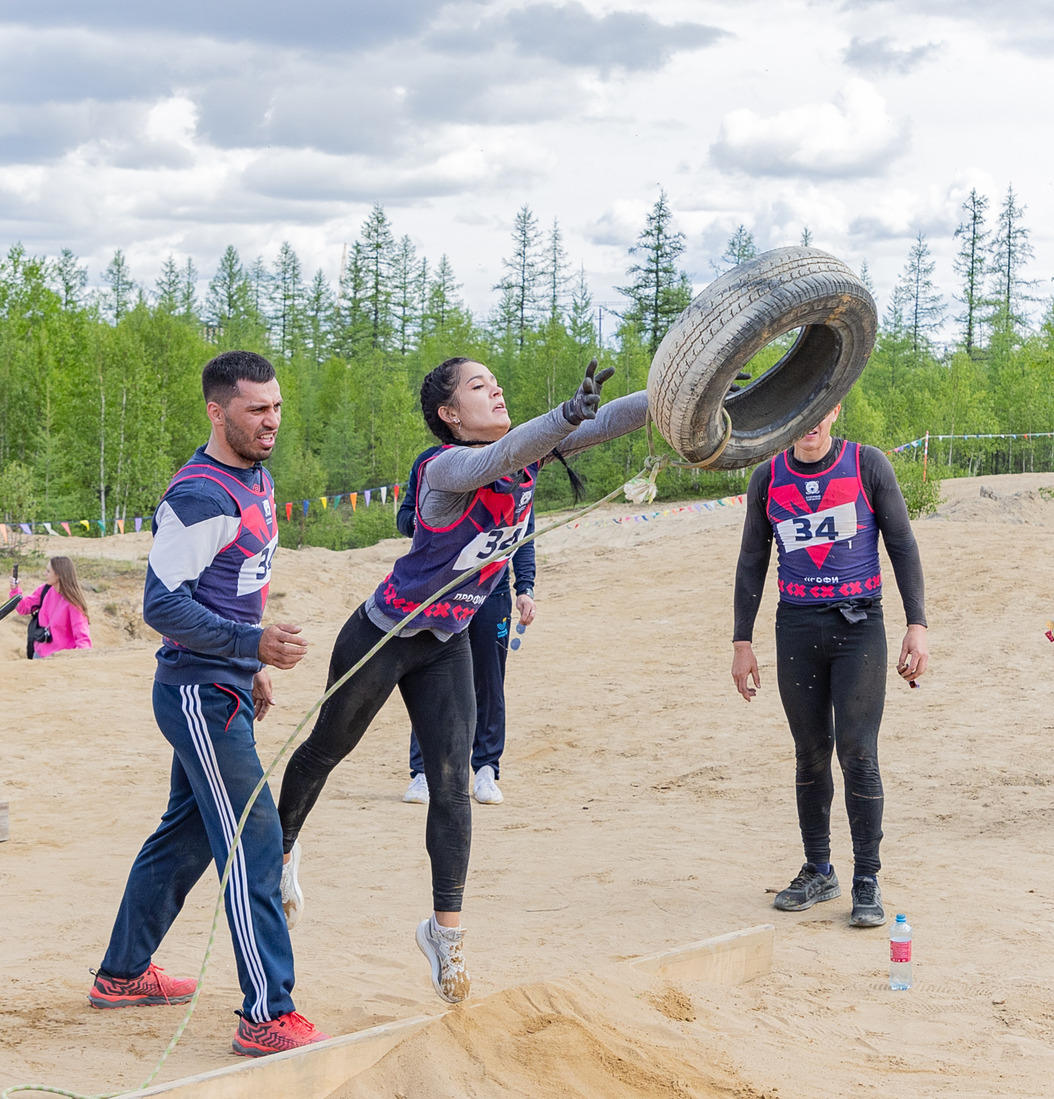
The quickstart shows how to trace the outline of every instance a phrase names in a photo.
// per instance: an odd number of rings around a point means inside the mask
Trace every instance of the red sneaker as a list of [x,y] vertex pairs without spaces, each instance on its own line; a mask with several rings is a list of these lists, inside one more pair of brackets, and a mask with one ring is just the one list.
[[300,1047],[325,1040],[331,1037],[319,1031],[306,1018],[294,1011],[274,1019],[259,1023],[252,1022],[239,1012],[240,1018],[238,1029],[231,1044],[235,1053],[247,1056],[260,1056]]
[[174,978],[169,976],[158,966],[151,964],[144,973],[137,977],[127,979],[97,974],[88,998],[92,1007],[103,1009],[137,1006],[151,1006],[187,1003],[194,994],[197,984],[196,979]]

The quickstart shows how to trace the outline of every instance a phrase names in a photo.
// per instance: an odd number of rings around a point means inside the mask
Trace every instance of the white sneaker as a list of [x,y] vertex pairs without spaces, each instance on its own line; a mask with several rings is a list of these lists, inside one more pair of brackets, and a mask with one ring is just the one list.
[[419,947],[431,964],[431,974],[433,987],[440,997],[452,1004],[467,999],[470,989],[470,980],[465,968],[463,949],[463,928],[448,928],[437,925],[432,916],[422,921],[416,932],[416,940]]
[[281,898],[288,930],[292,930],[298,922],[302,914],[304,902],[303,894],[298,881],[298,870],[301,857],[301,848],[299,841],[295,841],[288,862],[283,864],[281,879]]
[[429,804],[429,791],[426,777],[423,772],[418,772],[412,779],[402,799],[405,803]]
[[494,768],[488,764],[479,769],[475,776],[473,793],[476,801],[482,804],[500,804],[503,800],[503,795],[496,783]]

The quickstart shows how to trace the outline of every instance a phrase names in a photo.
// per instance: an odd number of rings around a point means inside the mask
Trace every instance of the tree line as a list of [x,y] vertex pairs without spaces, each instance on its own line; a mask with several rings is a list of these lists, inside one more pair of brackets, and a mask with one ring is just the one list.
[[[470,355],[489,364],[503,384],[515,421],[539,414],[574,392],[589,357],[618,368],[606,392],[616,395],[644,388],[652,355],[670,325],[692,298],[692,279],[682,264],[687,241],[662,190],[628,254],[614,332],[599,333],[600,317],[583,268],[571,263],[558,220],[544,227],[526,204],[513,218],[508,255],[499,261],[491,311],[476,316],[466,306],[448,256],[431,263],[376,204],[345,254],[335,286],[319,270],[309,276],[288,242],[270,264],[227,247],[201,298],[194,260],[166,259],[152,287],[139,283],[120,249],[103,273],[103,290],[89,291],[87,270],[69,249],[54,258],[32,256],[16,243],[0,261],[0,518],[7,523],[90,519],[95,533],[137,516],[149,516],[172,474],[203,439],[199,370],[220,350],[242,346],[274,360],[285,397],[282,428],[272,463],[278,501],[309,500],[404,481],[415,454],[432,443],[419,411],[417,392],[424,373],[450,354]],[[955,234],[958,293],[949,303],[936,291],[929,243],[919,232],[881,318],[878,344],[860,383],[845,402],[842,426],[849,436],[887,449],[927,431],[951,434],[1054,431],[1054,313],[1050,307],[1034,322],[1039,282],[1028,277],[1032,252],[1024,207],[1010,187],[989,225],[989,199],[971,191]],[[389,509],[314,508],[281,525],[283,541],[345,547],[395,533]],[[948,445],[930,463],[944,473],[1054,467],[1054,448],[992,441],[974,446]],[[645,438],[631,437],[581,456],[578,468],[597,497],[639,470],[647,451]],[[746,475],[668,470],[659,482],[668,497],[741,491]],[[752,232],[740,225],[713,266],[715,274],[758,254]],[[569,504],[567,480],[548,470],[538,485],[541,506]],[[806,227],[799,242],[815,243]]]

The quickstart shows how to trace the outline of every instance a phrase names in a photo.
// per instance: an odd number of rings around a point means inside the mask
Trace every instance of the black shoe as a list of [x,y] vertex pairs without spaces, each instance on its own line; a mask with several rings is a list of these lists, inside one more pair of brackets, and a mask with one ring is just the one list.
[[774,900],[774,907],[783,911],[802,911],[812,907],[816,903],[840,897],[841,890],[833,866],[827,874],[820,872],[814,864],[807,862],[788,887],[777,894]]
[[883,925],[886,921],[884,910],[881,901],[881,894],[876,878],[854,876],[852,888],[852,910],[849,922],[850,926],[859,927],[874,927]]

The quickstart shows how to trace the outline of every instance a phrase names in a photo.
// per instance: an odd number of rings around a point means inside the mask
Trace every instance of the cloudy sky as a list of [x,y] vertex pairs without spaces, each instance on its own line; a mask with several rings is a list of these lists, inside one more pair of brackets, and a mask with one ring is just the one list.
[[430,262],[447,253],[470,308],[490,309],[517,210],[526,203],[545,227],[558,218],[571,263],[583,265],[597,301],[618,308],[628,251],[662,187],[688,243],[682,263],[701,289],[735,227],[744,223],[762,249],[797,242],[807,225],[815,242],[857,267],[866,259],[883,306],[919,230],[933,249],[940,288],[954,294],[953,233],[971,187],[989,197],[991,221],[1011,184],[1025,210],[1035,256],[1029,271],[1044,299],[1054,290],[1054,160],[1050,103],[1054,81],[1054,5],[1048,0],[458,0],[183,0],[178,4],[133,0],[5,0],[0,7],[0,246],[20,241],[35,255],[70,247],[87,264],[93,285],[118,247],[140,283],[151,287],[166,256],[192,257],[206,280],[227,243],[270,262],[285,239],[294,245],[309,276],[318,267],[335,282],[344,245],[354,240],[373,203],[382,203],[397,235],[408,234]]

